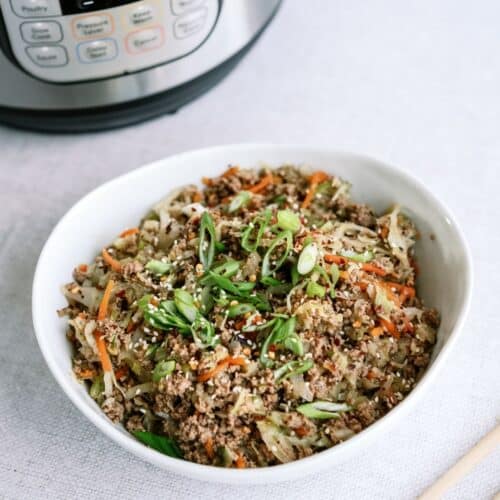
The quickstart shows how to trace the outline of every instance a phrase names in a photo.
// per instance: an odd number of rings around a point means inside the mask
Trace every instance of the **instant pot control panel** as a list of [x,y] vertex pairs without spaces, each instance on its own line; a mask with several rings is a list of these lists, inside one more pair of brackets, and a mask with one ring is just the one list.
[[172,61],[185,56],[201,45],[210,34],[217,20],[221,0],[0,0],[1,10],[13,54],[20,66],[30,74],[47,81],[64,83],[99,79],[137,71]]

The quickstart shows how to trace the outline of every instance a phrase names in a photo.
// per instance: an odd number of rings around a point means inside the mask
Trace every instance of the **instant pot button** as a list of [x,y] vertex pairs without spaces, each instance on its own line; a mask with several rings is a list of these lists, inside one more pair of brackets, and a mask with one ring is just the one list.
[[141,26],[146,24],[154,20],[155,14],[153,7],[149,5],[145,4],[144,5],[140,5],[132,10],[129,15],[129,20],[131,25],[136,26]]
[[175,15],[179,15],[183,14],[188,11],[198,7],[203,4],[205,0],[171,0],[171,7],[172,11]]
[[55,45],[53,46],[35,46],[27,47],[26,50],[28,55],[35,64],[42,67],[56,67],[65,66],[68,62],[68,57],[65,47]]
[[96,40],[79,44],[77,48],[78,56],[81,62],[88,63],[92,63],[112,60],[117,56],[118,50],[116,41],[112,39],[105,39],[103,40]]
[[74,18],[72,25],[74,34],[77,38],[81,39],[99,37],[105,36],[111,34],[113,31],[113,21],[110,15],[103,14],[101,15],[91,15]]
[[156,49],[162,46],[164,42],[164,37],[163,28],[159,26],[145,29],[135,32],[128,35],[126,41],[127,50],[132,54],[136,54]]
[[23,40],[29,43],[58,42],[63,39],[63,33],[60,24],[54,21],[40,21],[38,22],[25,22],[21,24],[21,33]]
[[15,14],[21,17],[40,17],[61,16],[61,8],[58,0],[11,0],[11,5]]
[[207,18],[207,9],[203,8],[200,8],[181,17],[177,19],[174,25],[174,34],[176,38],[181,39],[188,37],[196,33],[203,28],[204,25]]

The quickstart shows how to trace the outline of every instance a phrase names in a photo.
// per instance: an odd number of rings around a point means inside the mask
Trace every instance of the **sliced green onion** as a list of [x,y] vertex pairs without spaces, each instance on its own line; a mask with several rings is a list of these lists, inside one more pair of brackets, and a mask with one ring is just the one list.
[[255,311],[255,306],[252,304],[242,303],[240,304],[236,304],[232,306],[228,309],[228,314],[227,314],[229,318],[232,318],[246,314],[246,313]]
[[176,289],[174,292],[174,303],[177,308],[187,320],[191,323],[195,320],[198,313],[197,307],[195,306],[193,298],[190,293],[182,289]]
[[168,437],[154,434],[150,432],[144,431],[134,431],[133,433],[136,438],[144,444],[162,453],[171,457],[178,458],[182,458],[182,451],[177,444],[173,439]]
[[292,317],[285,319],[281,317],[276,317],[265,325],[266,329],[272,327],[270,334],[266,338],[261,348],[260,361],[265,366],[270,366],[272,362],[269,357],[268,352],[271,345],[281,345],[295,354],[300,356],[304,353],[303,345],[299,337],[295,331],[296,322],[296,318]]
[[335,287],[340,277],[340,271],[337,265],[336,264],[332,264],[330,268],[330,273],[332,277],[331,284],[331,288],[330,293],[332,298],[336,297],[335,296]]
[[213,347],[219,343],[219,337],[215,333],[215,329],[214,325],[200,314],[198,314],[195,320],[191,326],[191,332],[197,346],[201,348]]
[[215,273],[228,278],[232,277],[236,275],[242,263],[233,259],[229,259],[224,263],[216,267],[212,271]]
[[374,256],[373,252],[368,250],[362,253],[357,253],[353,251],[347,250],[345,251],[341,251],[340,254],[344,257],[348,258],[353,261],[365,263],[370,261],[373,260]]
[[155,354],[159,347],[159,344],[151,344],[147,349],[145,355],[146,358],[153,358]]
[[246,205],[251,198],[251,193],[247,191],[242,191],[235,196],[234,196],[229,205],[228,210],[229,213],[232,213],[238,210]]
[[293,375],[301,374],[307,371],[313,367],[315,363],[310,359],[306,359],[308,360],[291,361],[282,366],[278,369],[274,371],[274,377],[276,382],[280,382]]
[[205,315],[210,312],[213,308],[214,304],[214,299],[212,295],[212,287],[209,285],[204,286],[200,294],[200,298],[201,310]]
[[216,244],[216,233],[213,220],[209,213],[206,210],[202,215],[200,223],[199,244],[199,259],[205,270],[210,269],[214,259]]
[[175,360],[167,360],[158,362],[154,369],[152,374],[152,378],[154,382],[159,382],[163,378],[169,375],[174,371],[176,364]]
[[282,205],[286,202],[287,198],[288,197],[284,194],[282,194],[277,196],[271,201],[281,206]]
[[99,399],[99,397],[103,395],[105,389],[103,377],[102,375],[98,375],[93,381],[89,391],[90,396],[95,400]]
[[300,228],[300,220],[298,215],[290,210],[280,210],[277,214],[277,224],[281,229],[290,231],[295,234]]
[[188,334],[190,331],[190,326],[179,312],[174,302],[172,301],[162,301],[159,306],[155,307],[150,304],[151,295],[145,295],[138,303],[138,305],[143,312],[145,321],[154,328],[168,331],[173,329],[177,329],[184,334]]
[[256,251],[260,244],[260,242],[265,231],[269,224],[272,214],[270,210],[266,210],[263,214],[258,216],[254,220],[244,231],[242,235],[241,245],[243,249],[250,253]]
[[[271,274],[279,269],[285,261],[293,246],[293,236],[291,231],[287,230],[277,235],[275,239],[273,240],[264,257],[262,263],[262,276],[264,277]],[[278,247],[285,243],[285,248],[281,256],[272,263],[273,257],[273,251]]]
[[336,419],[340,417],[340,412],[345,412],[352,409],[350,406],[344,403],[334,403],[326,401],[315,401],[315,402],[304,404],[297,407],[297,411],[309,418],[316,419]]
[[291,277],[292,285],[295,286],[297,285],[300,279],[300,275],[297,268],[297,263],[294,263],[294,264],[291,269]]
[[300,275],[305,275],[312,271],[315,265],[318,258],[319,252],[317,245],[314,243],[310,243],[304,247],[299,257],[297,265],[297,270]]
[[149,271],[156,275],[160,276],[165,274],[172,269],[172,265],[171,263],[163,262],[159,260],[152,259],[146,264],[145,268]]
[[326,291],[325,287],[313,281],[309,281],[306,288],[306,293],[308,297],[316,297],[323,298],[325,295]]
[[267,337],[262,345],[259,359],[263,366],[269,367],[273,364],[268,354],[269,348],[273,343],[276,333],[283,325],[284,321],[280,318],[276,318],[267,324],[269,326],[274,325],[271,331]]

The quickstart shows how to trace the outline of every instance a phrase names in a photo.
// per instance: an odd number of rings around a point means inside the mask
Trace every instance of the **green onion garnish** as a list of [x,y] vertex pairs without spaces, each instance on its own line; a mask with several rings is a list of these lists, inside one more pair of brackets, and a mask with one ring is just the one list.
[[213,324],[199,313],[191,326],[191,332],[196,344],[201,348],[213,347],[219,343],[219,337],[215,333],[215,328]]
[[163,378],[169,375],[174,371],[176,364],[175,360],[167,360],[158,362],[153,370],[152,377],[153,381],[156,382],[160,381]]
[[340,417],[339,413],[348,411],[352,409],[350,406],[344,403],[334,403],[326,401],[315,401],[315,402],[304,404],[297,407],[297,411],[309,418],[316,419],[336,419]]
[[268,226],[272,215],[271,211],[267,209],[264,213],[256,217],[252,223],[245,229],[242,235],[241,245],[243,249],[249,252],[255,252],[259,246],[263,235],[265,231]]
[[172,264],[171,263],[163,262],[158,260],[152,259],[146,264],[145,268],[149,271],[156,275],[160,276],[166,274],[172,268]]
[[154,434],[150,432],[144,431],[134,431],[133,433],[136,438],[144,444],[151,448],[171,457],[178,458],[182,458],[182,452],[176,442],[171,438],[164,436]]
[[277,224],[281,229],[290,231],[295,234],[300,228],[300,220],[297,214],[296,214],[290,210],[280,210],[277,214]]
[[[277,235],[275,239],[272,242],[263,258],[262,265],[262,276],[264,277],[271,274],[279,269],[285,261],[293,245],[293,236],[291,231],[287,230]],[[285,244],[285,248],[280,257],[276,258],[273,254],[273,252],[277,247],[282,246],[283,242]]]
[[336,264],[332,264],[330,268],[330,273],[332,277],[331,282],[331,288],[330,293],[332,298],[336,297],[335,296],[335,287],[339,279],[340,275],[340,271],[337,265]]
[[268,352],[271,345],[281,345],[295,354],[300,356],[304,353],[303,345],[299,337],[295,331],[296,320],[294,316],[286,319],[280,317],[276,317],[265,325],[261,325],[267,328],[272,328],[270,333],[266,338],[261,347],[260,360],[264,366],[270,366],[272,362],[269,357]]
[[251,193],[247,191],[242,191],[236,195],[231,201],[228,208],[228,213],[232,213],[238,210],[246,205],[251,198]]
[[362,253],[357,253],[353,251],[346,250],[340,252],[340,255],[349,259],[353,261],[364,263],[368,262],[372,260],[373,260],[374,256],[373,252],[368,250]]
[[319,253],[318,246],[314,243],[310,243],[304,247],[299,257],[297,265],[297,270],[300,275],[305,275],[312,271],[316,263]]
[[235,275],[238,271],[241,265],[241,262],[231,259],[229,259],[224,263],[211,270],[215,273],[225,277],[229,278]]
[[214,258],[216,246],[216,232],[213,220],[209,213],[206,210],[202,215],[200,223],[199,242],[199,259],[205,270],[210,269]]
[[280,382],[293,375],[302,374],[310,369],[315,365],[311,359],[306,359],[308,360],[291,361],[282,366],[274,372],[274,377],[276,382]]
[[232,318],[246,314],[246,313],[255,311],[255,306],[252,304],[244,303],[240,303],[242,304],[236,304],[229,307],[228,312],[228,318]]
[[313,281],[309,281],[306,288],[306,293],[308,297],[316,297],[323,298],[325,295],[326,291],[325,287]]
[[190,293],[182,289],[176,289],[174,292],[174,301],[177,308],[187,320],[191,323],[195,320],[198,313],[198,309],[194,304],[194,300]]

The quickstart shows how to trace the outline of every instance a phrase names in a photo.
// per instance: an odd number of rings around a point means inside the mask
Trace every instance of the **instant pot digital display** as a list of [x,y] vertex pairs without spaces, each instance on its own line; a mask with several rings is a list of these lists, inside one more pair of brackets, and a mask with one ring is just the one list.
[[141,0],[60,0],[61,8],[64,15],[95,11],[116,7],[140,1]]

